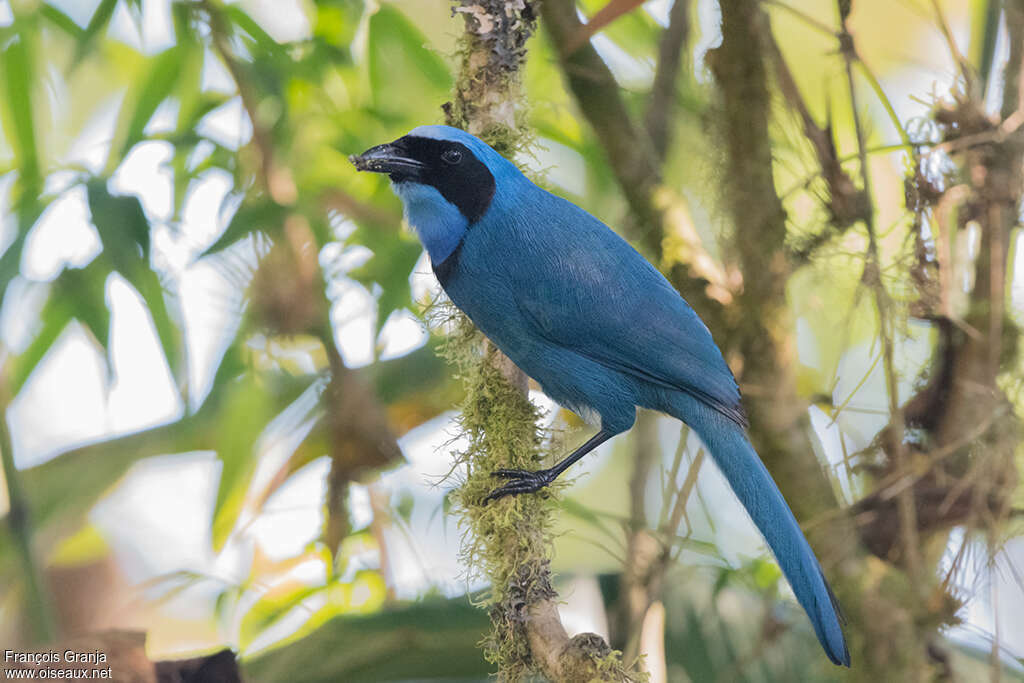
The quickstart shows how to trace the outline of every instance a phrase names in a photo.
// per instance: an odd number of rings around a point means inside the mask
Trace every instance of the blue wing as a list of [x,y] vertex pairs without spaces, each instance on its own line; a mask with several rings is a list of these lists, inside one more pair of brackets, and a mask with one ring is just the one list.
[[[575,205],[545,192],[538,200],[529,202],[531,211],[519,213],[530,225],[511,226],[521,244],[534,253],[531,259],[517,259],[507,266],[516,291],[516,304],[539,335],[608,367],[663,387],[682,391],[700,399],[740,425],[747,426],[737,384],[705,324],[663,276],[647,260],[608,227]],[[521,263],[530,263],[530,269],[522,269]]]

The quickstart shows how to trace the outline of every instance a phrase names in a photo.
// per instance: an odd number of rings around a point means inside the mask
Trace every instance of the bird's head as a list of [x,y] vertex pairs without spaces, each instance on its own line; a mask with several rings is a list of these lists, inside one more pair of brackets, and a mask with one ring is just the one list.
[[421,126],[393,142],[376,146],[349,158],[358,170],[387,174],[397,195],[402,199],[407,220],[417,232],[435,264],[440,263],[452,253],[468,229],[487,215],[495,201],[496,195],[511,187],[522,176],[516,167],[485,143],[469,133],[447,126]]

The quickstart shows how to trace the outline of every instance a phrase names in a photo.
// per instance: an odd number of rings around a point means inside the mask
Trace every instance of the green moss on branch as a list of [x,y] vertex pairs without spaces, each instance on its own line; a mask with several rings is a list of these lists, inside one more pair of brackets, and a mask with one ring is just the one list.
[[[463,560],[470,571],[487,580],[491,588],[482,601],[488,607],[493,629],[483,644],[486,658],[497,666],[499,680],[517,681],[539,671],[554,681],[628,680],[619,653],[613,652],[599,636],[585,633],[571,640],[560,623],[550,570],[553,513],[550,493],[509,497],[484,505],[483,500],[497,483],[490,473],[499,468],[538,469],[544,456],[536,408],[527,397],[527,377],[481,335],[467,318],[450,307],[444,310],[454,330],[446,342],[445,355],[459,370],[467,392],[461,409],[461,428],[470,445],[456,458],[465,465],[466,479],[452,497],[464,529]],[[525,127],[519,73],[536,21],[531,1],[459,0],[452,11],[464,15],[466,30],[460,42],[461,65],[452,101],[443,105],[447,123],[475,134],[508,158],[527,147],[530,139]]]

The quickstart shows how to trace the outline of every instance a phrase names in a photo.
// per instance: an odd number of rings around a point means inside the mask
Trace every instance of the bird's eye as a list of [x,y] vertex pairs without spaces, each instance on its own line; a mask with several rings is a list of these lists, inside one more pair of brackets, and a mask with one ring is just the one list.
[[460,163],[462,159],[462,154],[460,150],[456,149],[449,149],[445,151],[441,155],[442,160],[449,164],[454,165]]

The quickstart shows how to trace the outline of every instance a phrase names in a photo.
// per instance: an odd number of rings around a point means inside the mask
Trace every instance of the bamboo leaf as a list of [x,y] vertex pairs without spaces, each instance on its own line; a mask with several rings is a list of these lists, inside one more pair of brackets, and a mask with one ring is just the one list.
[[[6,292],[7,287],[13,278],[19,274],[23,249],[33,219],[27,228],[23,225],[29,221],[19,221],[19,230],[13,241],[0,258],[0,292]],[[19,211],[19,219],[23,216]]]
[[39,537],[49,539],[59,538],[64,530],[74,530],[80,527],[82,517],[100,496],[112,486],[134,463],[149,456],[207,450],[222,438],[226,423],[222,415],[232,389],[237,386],[237,373],[242,367],[235,351],[229,351],[218,369],[211,393],[196,413],[180,420],[74,449],[44,463],[22,471],[22,480],[26,496],[33,506],[31,511]]
[[375,256],[361,267],[350,271],[348,275],[366,286],[376,282],[381,288],[381,293],[378,299],[377,326],[378,333],[392,312],[404,308],[413,308],[412,303],[409,277],[423,249],[418,242],[405,236],[392,235],[372,248]]
[[[182,71],[182,56],[188,51],[179,44],[166,50],[155,57],[145,75],[139,82],[132,95],[126,97],[124,107],[133,106],[120,135],[120,144],[112,145],[107,165],[108,171],[113,171],[117,164],[134,145],[143,139],[144,130],[158,107],[174,90]],[[123,118],[126,108],[122,113]]]
[[40,167],[33,118],[33,104],[32,85],[35,81],[35,70],[31,52],[24,36],[20,34],[17,39],[10,42],[3,55],[4,77],[6,84],[5,118],[10,120],[2,127],[9,131],[8,136],[15,153],[21,181],[26,188],[37,188],[40,183]]
[[452,77],[448,68],[438,54],[425,47],[427,40],[423,33],[393,5],[381,5],[380,9],[370,17],[368,31],[368,62],[371,91],[377,107],[386,112],[404,114],[408,108],[408,93],[415,92],[421,97],[429,97],[432,92],[438,98],[447,96],[452,86]]
[[[239,639],[240,645],[243,650],[257,637],[268,628],[272,626],[294,609],[300,607],[305,600],[328,591],[328,587],[323,585],[309,586],[292,581],[289,585],[282,587],[276,586],[254,605],[250,610],[246,612],[239,625]],[[308,559],[303,556],[303,560]]]
[[103,29],[108,25],[116,8],[117,0],[101,0],[93,14],[85,30],[85,36],[90,39],[97,35]]
[[287,213],[287,209],[268,199],[257,199],[244,202],[233,215],[224,232],[212,245],[202,252],[201,257],[217,253],[227,248],[254,233],[264,233],[273,239],[280,231]]
[[117,0],[101,0],[86,27],[79,37],[74,57],[71,62],[71,68],[75,70],[91,50],[98,36],[108,25],[116,8]]
[[181,345],[181,331],[173,320],[166,303],[164,288],[157,275],[149,265],[150,239],[150,227],[141,204],[135,196],[114,196],[108,192],[104,180],[94,180],[88,184],[87,191],[91,215],[104,247],[106,256],[112,265],[136,290],[145,302],[173,377],[179,379],[182,360]]
[[984,0],[980,2],[971,3],[971,12],[970,21],[972,32],[971,39],[969,43],[969,60],[979,74],[980,86],[980,91],[985,94],[990,75],[995,67],[994,60],[996,40],[999,29],[1000,9],[999,3],[989,0]]
[[24,351],[12,360],[8,375],[10,386],[10,392],[15,395],[19,392],[32,373],[65,328],[73,320],[73,312],[62,302],[58,302],[51,296],[41,315],[41,328],[32,341]]
[[12,361],[9,377],[11,394],[17,394],[63,331],[71,321],[77,319],[86,326],[103,349],[108,350],[110,314],[105,302],[105,284],[111,268],[100,259],[96,259],[85,268],[65,270],[54,282],[49,297],[41,315],[42,326],[29,346]]
[[219,418],[220,426],[214,446],[222,463],[222,467],[215,506],[213,529],[214,549],[220,549],[234,527],[242,508],[257,461],[255,447],[271,420],[308,388],[316,378],[277,377],[278,381],[268,387],[256,374],[247,373],[232,383],[225,396]]
[[224,8],[224,13],[235,26],[245,32],[256,44],[260,52],[276,57],[284,54],[282,46],[276,41],[254,20],[238,5],[230,5]]
[[87,195],[91,215],[105,248],[116,269],[123,271],[134,269],[136,260],[148,261],[150,248],[150,227],[139,199],[135,196],[111,195],[108,190],[104,179],[96,178],[87,184]]
[[243,666],[246,679],[269,681],[286,680],[307,683],[325,683],[343,680],[349,683],[410,680],[485,680],[491,668],[476,648],[476,643],[484,636],[489,624],[486,613],[471,606],[464,600],[429,601],[365,616],[335,618],[296,642],[244,659]]
[[61,10],[49,3],[44,3],[39,10],[42,16],[76,40],[82,40],[85,35],[85,30],[80,27],[77,23]]

